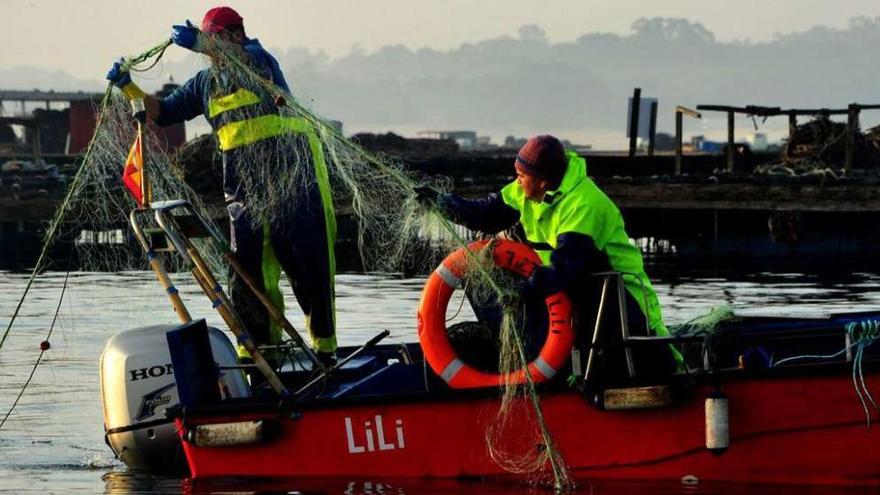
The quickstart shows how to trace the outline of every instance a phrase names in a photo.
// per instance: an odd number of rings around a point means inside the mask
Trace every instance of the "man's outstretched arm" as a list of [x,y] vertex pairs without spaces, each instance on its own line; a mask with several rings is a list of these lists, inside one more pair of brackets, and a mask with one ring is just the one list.
[[440,194],[437,198],[437,205],[451,221],[464,226],[471,230],[494,234],[512,226],[519,221],[519,212],[505,203],[500,195],[495,192],[483,198],[475,199],[465,199],[453,194]]

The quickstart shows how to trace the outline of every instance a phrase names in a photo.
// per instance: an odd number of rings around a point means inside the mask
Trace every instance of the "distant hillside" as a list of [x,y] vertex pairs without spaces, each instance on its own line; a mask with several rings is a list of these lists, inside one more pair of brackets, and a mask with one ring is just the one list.
[[[845,30],[819,27],[803,32],[779,36],[768,42],[719,42],[703,25],[683,19],[645,18],[635,21],[629,34],[588,33],[569,43],[550,43],[539,26],[524,26],[510,36],[469,43],[447,51],[388,46],[370,54],[356,49],[341,59],[299,48],[273,49],[297,95],[321,113],[344,122],[347,131],[374,130],[474,129],[499,136],[509,133],[524,135],[543,130],[583,134],[585,129],[621,136],[625,125],[626,100],[635,85],[643,87],[645,95],[660,97],[660,130],[672,131],[672,110],[675,104],[719,103],[794,106],[844,106],[852,101],[880,103],[880,69],[875,62],[880,40],[880,19],[854,18]],[[66,75],[24,68],[0,69],[0,87],[87,89],[100,87],[101,73],[92,81],[78,81]],[[169,74],[181,81],[194,72],[198,57],[190,57],[187,63],[164,62],[161,76],[150,83],[164,82]]]

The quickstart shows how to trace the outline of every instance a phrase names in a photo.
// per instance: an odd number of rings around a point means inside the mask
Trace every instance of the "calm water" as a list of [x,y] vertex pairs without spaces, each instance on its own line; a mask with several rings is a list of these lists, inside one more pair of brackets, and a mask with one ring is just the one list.
[[[347,494],[487,493],[523,492],[521,487],[462,482],[436,482],[381,480],[312,480],[279,484],[189,485],[186,481],[172,478],[154,478],[128,473],[104,444],[98,378],[98,358],[106,340],[118,330],[142,325],[175,322],[174,315],[150,272],[129,273],[72,273],[48,351],[23,399],[0,432],[0,491],[19,493],[223,493],[288,492]],[[880,308],[880,273],[853,273],[831,279],[797,274],[738,274],[734,276],[681,278],[655,282],[668,322],[675,323],[687,320],[723,303],[748,313],[767,312],[807,315],[830,311]],[[359,344],[386,328],[393,333],[385,342],[415,341],[415,315],[423,279],[403,279],[361,275],[340,275],[337,280],[339,334],[341,345]],[[57,307],[64,280],[64,273],[47,273],[37,282],[0,354],[0,420],[30,373]],[[672,483],[649,484],[581,482],[582,493],[780,493],[778,487],[700,485],[696,487]],[[27,281],[26,274],[0,273],[0,331],[5,329]],[[177,282],[193,315],[206,316],[210,325],[223,326],[197,288],[183,277]],[[291,295],[287,311],[295,326],[303,320]],[[843,493],[843,490],[813,489],[809,493]]]

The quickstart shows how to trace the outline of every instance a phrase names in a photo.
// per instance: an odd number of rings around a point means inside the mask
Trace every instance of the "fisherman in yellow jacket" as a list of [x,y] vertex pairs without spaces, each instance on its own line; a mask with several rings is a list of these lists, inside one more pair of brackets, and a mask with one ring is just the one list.
[[[215,66],[202,70],[166,97],[157,99],[144,94],[131,79],[121,62],[116,62],[107,76],[128,98],[144,98],[149,118],[160,125],[170,125],[203,115],[215,132],[223,162],[224,194],[231,225],[231,247],[247,271],[281,310],[285,306],[278,285],[283,271],[291,281],[295,295],[305,315],[313,346],[325,364],[333,364],[336,349],[334,293],[336,224],[328,176],[321,143],[306,120],[280,115],[275,94],[262,84],[229,74],[228,69]],[[288,94],[289,89],[276,60],[256,40],[246,37],[241,16],[230,7],[217,7],[206,12],[200,30],[189,23],[173,26],[171,38],[175,44],[198,53],[206,51],[206,37],[240,47],[243,58],[252,70]],[[279,192],[287,195],[271,215],[271,221],[260,225],[251,215],[255,202],[266,200],[253,192],[247,197],[241,179],[248,167],[272,167],[282,173],[293,173],[293,167],[302,167],[296,172],[305,178],[299,187]],[[266,310],[237,274],[231,273],[230,291],[234,308],[241,316],[257,344],[278,344],[281,339],[281,328],[270,320]],[[240,345],[240,355],[247,357]]]
[[[585,160],[572,152],[567,152],[559,140],[549,134],[530,138],[519,152],[514,163],[517,178],[500,191],[479,199],[466,199],[450,194],[441,194],[426,186],[415,191],[422,202],[433,203],[453,221],[475,231],[497,233],[519,223],[527,241],[543,261],[543,266],[537,268],[525,286],[527,298],[535,300],[563,289],[573,301],[579,342],[589,342],[598,304],[601,278],[590,275],[601,272],[614,271],[622,274],[630,335],[668,335],[657,296],[644,269],[641,253],[627,235],[620,211],[587,175]],[[620,341],[620,326],[616,298],[611,297],[611,306],[606,308],[603,322],[604,334],[616,357],[604,360],[613,368],[606,371],[606,377],[621,377],[624,372]],[[653,349],[635,348],[639,368],[653,371],[672,371],[680,355],[657,346]],[[488,314],[481,308],[474,308],[477,313]]]

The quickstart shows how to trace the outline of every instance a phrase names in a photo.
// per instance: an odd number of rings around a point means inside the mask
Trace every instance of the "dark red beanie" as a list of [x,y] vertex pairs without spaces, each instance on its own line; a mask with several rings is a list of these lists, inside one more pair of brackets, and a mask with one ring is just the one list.
[[206,33],[215,34],[224,30],[231,31],[237,28],[243,29],[243,18],[233,9],[226,6],[211,8],[205,15],[202,22],[201,30]]
[[567,162],[563,145],[556,137],[549,135],[539,135],[528,140],[526,144],[520,149],[515,162],[515,167],[519,172],[542,179],[553,181],[561,180],[565,172]]

